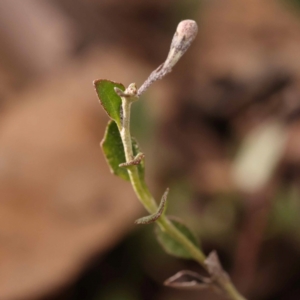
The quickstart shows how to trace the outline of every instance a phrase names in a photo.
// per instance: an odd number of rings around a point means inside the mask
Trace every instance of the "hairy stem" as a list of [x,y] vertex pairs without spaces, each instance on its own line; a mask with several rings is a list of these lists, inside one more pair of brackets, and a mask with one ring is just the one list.
[[[206,271],[207,269],[205,262],[206,257],[201,250],[197,247],[171,223],[169,219],[162,214],[156,222],[162,231],[167,233],[184,247],[188,251],[195,261],[197,261]],[[150,214],[154,214],[157,210],[158,207],[155,201],[143,179],[141,179],[136,165],[132,165],[128,170],[131,183],[138,198],[143,205]],[[133,155],[130,130],[130,113],[131,105],[134,100],[135,94],[130,97],[121,97],[122,99],[123,121],[121,133],[121,138],[123,143],[126,160],[127,163],[133,160]],[[235,300],[246,300],[236,289],[230,281],[226,281],[226,282],[219,280],[218,283],[230,299]]]

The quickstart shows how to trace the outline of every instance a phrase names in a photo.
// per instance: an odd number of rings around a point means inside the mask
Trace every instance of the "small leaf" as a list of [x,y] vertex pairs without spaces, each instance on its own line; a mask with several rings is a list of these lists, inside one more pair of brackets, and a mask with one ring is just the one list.
[[126,89],[125,88],[122,84],[107,80],[101,79],[99,80],[95,80],[94,83],[95,88],[100,101],[100,102],[111,119],[113,119],[116,123],[117,124],[119,129],[121,129],[121,112],[122,102],[121,98],[117,94],[114,89],[116,87],[123,91]]
[[146,216],[136,220],[135,223],[136,224],[149,224],[153,223],[157,220],[158,220],[160,216],[164,213],[165,207],[166,202],[169,190],[169,188],[168,187],[163,195],[159,206],[157,212],[148,216]]
[[200,290],[210,288],[212,288],[212,283],[210,278],[204,277],[197,273],[189,270],[182,270],[166,280],[164,283],[165,286],[168,286],[173,288],[177,288],[191,290]]
[[[123,167],[121,167],[126,161],[123,144],[121,138],[119,130],[115,121],[109,121],[106,130],[104,137],[101,143],[101,146],[109,166],[112,173],[120,177],[125,180],[130,180],[127,169]],[[140,177],[143,181],[144,177],[144,159],[142,159],[140,164],[137,166]],[[132,144],[133,154],[136,155],[140,153],[138,145],[135,139],[132,137]]]
[[112,173],[122,178],[122,179],[129,180],[129,176],[126,168],[119,167],[120,164],[125,162],[125,155],[123,146],[121,138],[116,122],[113,121],[109,121],[106,130],[104,138],[101,143],[101,146]]
[[140,164],[141,162],[145,157],[145,155],[143,153],[139,152],[134,158],[134,159],[128,162],[123,163],[118,166],[125,168],[130,168],[131,166],[135,166]]
[[211,276],[212,279],[216,280],[216,279],[224,281],[230,281],[229,275],[224,270],[221,264],[216,251],[212,251],[208,256],[204,262],[207,267],[208,272]]
[[[156,229],[157,238],[159,242],[166,252],[171,255],[182,258],[192,258],[189,252],[179,243],[175,240],[170,235],[165,232],[163,232],[158,226]],[[176,228],[187,238],[196,246],[199,247],[199,243],[197,239],[187,226],[177,219],[172,218],[171,221]]]
[[[138,170],[140,177],[141,180],[144,180],[145,174],[145,161],[146,160],[142,159],[140,164],[137,165]],[[139,146],[135,138],[132,138],[132,145],[133,155],[136,156],[140,153],[141,153]]]

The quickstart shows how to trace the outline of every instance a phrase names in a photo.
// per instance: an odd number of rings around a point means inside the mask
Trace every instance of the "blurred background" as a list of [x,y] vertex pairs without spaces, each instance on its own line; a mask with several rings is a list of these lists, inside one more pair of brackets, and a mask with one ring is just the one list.
[[180,270],[187,269],[204,272],[196,263],[173,258],[163,252],[153,236],[153,225],[134,226],[134,220],[146,214],[128,183],[111,175],[99,147],[108,120],[99,103],[91,81],[101,78],[121,82],[126,86],[134,81],[139,87],[152,71],[165,60],[177,24],[184,19],[195,19],[200,29],[196,40],[172,72],[163,80],[154,84],[133,107],[132,130],[146,155],[147,179],[154,196],[159,199],[166,188],[170,187],[168,214],[180,217],[191,227],[200,239],[205,254],[216,249],[225,268],[240,291],[249,299],[273,300],[300,299],[300,11],[299,0],[188,0],[184,1],[58,0],[0,0],[0,299],[7,300],[170,300],[223,299],[208,291],[181,291],[163,287],[163,281]]

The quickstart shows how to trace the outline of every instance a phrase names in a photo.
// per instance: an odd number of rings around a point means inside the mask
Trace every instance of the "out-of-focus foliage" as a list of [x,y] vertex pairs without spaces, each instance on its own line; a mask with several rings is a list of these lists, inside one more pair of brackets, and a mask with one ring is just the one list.
[[[191,258],[189,253],[176,241],[170,236],[166,233],[165,233],[158,228],[156,232],[158,240],[167,253],[176,256],[180,258]],[[190,230],[189,228],[184,225],[181,221],[175,219],[171,221],[177,229],[184,235],[194,244],[199,247],[199,243],[198,240]]]

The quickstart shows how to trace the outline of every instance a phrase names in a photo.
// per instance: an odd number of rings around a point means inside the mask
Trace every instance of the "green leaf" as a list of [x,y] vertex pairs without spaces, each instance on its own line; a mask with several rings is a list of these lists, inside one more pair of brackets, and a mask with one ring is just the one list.
[[121,111],[122,101],[120,97],[118,96],[114,90],[114,87],[117,87],[123,91],[125,90],[125,88],[122,84],[107,80],[101,79],[99,80],[95,80],[94,83],[95,88],[98,96],[100,100],[100,102],[111,119],[115,121],[118,126],[118,128],[121,128],[121,116],[120,118]]
[[[106,129],[104,137],[101,143],[101,146],[109,166],[112,173],[120,177],[125,180],[130,180],[127,169],[119,166],[126,161],[123,144],[121,138],[119,130],[115,121],[109,121]],[[144,160],[142,160],[140,164],[137,166],[140,177],[142,181],[144,178]],[[132,138],[132,144],[133,154],[136,155],[139,153],[139,147],[135,139]]]
[[111,172],[125,180],[129,181],[129,177],[128,172],[126,168],[119,167],[119,164],[126,162],[124,150],[121,138],[116,122],[112,121],[109,121],[106,130],[104,138],[101,143],[101,146],[107,161],[110,167]]
[[[167,233],[162,231],[158,226],[156,230],[157,239],[166,252],[171,255],[181,258],[185,258],[187,259],[192,258],[188,251],[179,243],[175,240],[168,234]],[[199,247],[199,243],[198,240],[188,227],[185,225],[180,221],[178,219],[172,218],[171,221],[176,228],[187,238],[196,246]]]

